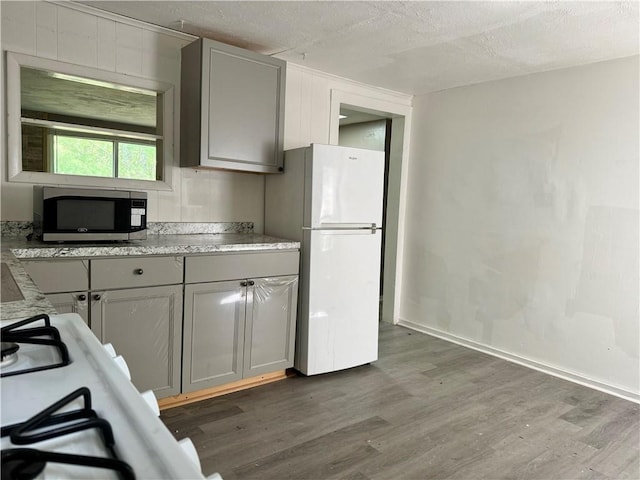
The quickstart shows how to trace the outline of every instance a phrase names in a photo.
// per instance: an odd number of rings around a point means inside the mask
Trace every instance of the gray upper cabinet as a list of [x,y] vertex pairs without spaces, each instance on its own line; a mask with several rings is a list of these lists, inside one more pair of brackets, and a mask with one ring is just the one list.
[[277,173],[282,171],[283,161],[283,139],[286,62],[239,48],[206,39],[200,39],[182,49],[180,162],[182,167],[207,167],[263,173]]

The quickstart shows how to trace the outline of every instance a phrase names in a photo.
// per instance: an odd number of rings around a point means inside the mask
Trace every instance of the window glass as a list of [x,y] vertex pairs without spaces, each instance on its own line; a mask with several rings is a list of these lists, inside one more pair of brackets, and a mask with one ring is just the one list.
[[118,177],[122,178],[152,180],[156,180],[156,147],[152,145],[119,142],[118,147]]
[[89,176],[108,177],[114,177],[114,165],[113,142],[88,138],[82,138],[60,135],[53,135],[53,157],[54,173]]

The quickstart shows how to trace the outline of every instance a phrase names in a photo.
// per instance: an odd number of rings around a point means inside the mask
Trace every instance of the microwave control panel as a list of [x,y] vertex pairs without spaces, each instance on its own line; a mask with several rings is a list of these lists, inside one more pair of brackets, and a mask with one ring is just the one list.
[[136,199],[131,200],[131,227],[137,227],[142,229],[146,228],[146,200]]

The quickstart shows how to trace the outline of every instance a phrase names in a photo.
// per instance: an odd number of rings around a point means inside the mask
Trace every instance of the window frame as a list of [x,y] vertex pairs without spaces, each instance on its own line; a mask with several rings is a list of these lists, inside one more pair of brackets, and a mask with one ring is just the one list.
[[[6,97],[7,113],[6,117],[7,147],[7,182],[84,186],[145,190],[172,190],[172,167],[174,163],[174,86],[170,83],[88,67],[6,51]],[[162,110],[158,116],[158,127],[159,139],[157,147],[162,149],[162,180],[138,180],[113,177],[97,177],[39,172],[22,171],[22,133],[20,67],[33,68],[88,78],[125,86],[155,91],[162,95],[162,101],[159,106]]]

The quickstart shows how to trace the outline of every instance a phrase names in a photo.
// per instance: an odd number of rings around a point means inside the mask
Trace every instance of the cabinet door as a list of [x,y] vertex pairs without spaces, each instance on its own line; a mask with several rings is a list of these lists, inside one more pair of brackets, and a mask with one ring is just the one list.
[[45,295],[58,313],[78,313],[88,326],[89,324],[88,292],[84,291],[85,292],[77,292],[53,294]]
[[117,353],[123,356],[130,370],[133,384],[141,391],[152,389],[159,398],[180,393],[180,347],[182,328],[182,285],[176,285],[101,292],[91,292],[91,328],[102,343],[112,343]]
[[189,285],[185,285],[185,314],[183,344],[183,363],[182,392],[185,393],[242,379],[243,355],[243,344],[245,325],[245,313],[246,287],[242,286],[240,281],[231,281]]
[[209,99],[208,106],[208,158],[216,160],[230,160],[246,163],[247,168],[258,165],[269,167],[276,171],[281,164],[281,158],[277,155],[279,139],[280,76],[283,69],[280,65],[275,65],[268,56],[263,59],[251,59],[243,58],[233,53],[210,48],[208,54],[210,59],[208,74]]
[[253,285],[249,290],[247,301],[246,325],[244,355],[244,378],[293,367],[297,303],[298,281],[298,276],[282,276],[280,277],[262,278],[250,280]]
[[[286,61],[206,39],[200,39],[182,49],[181,65],[182,73],[181,112],[181,166],[199,166],[266,173],[275,173],[282,170]],[[196,78],[201,80],[201,85],[192,85]]]

